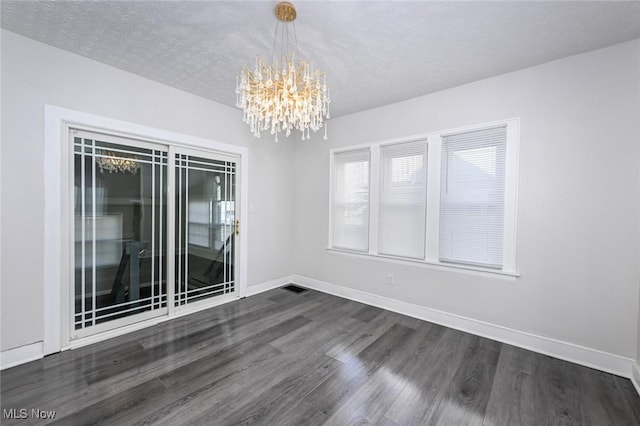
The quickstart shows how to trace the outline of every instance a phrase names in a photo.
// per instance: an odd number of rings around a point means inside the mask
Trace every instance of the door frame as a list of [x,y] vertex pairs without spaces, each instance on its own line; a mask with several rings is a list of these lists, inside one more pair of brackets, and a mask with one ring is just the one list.
[[91,336],[71,343],[68,316],[69,310],[69,283],[74,273],[69,269],[71,250],[69,241],[71,217],[74,213],[70,209],[72,195],[68,183],[71,178],[71,162],[72,148],[68,142],[69,127],[74,127],[167,145],[172,147],[204,151],[239,157],[236,177],[240,194],[239,203],[241,231],[236,241],[238,257],[237,298],[245,297],[247,292],[248,190],[248,170],[249,152],[248,148],[169,131],[51,105],[44,105],[44,186],[45,192],[44,207],[44,324],[43,351],[44,355],[110,338],[185,314],[215,306],[216,302],[189,310],[182,310],[178,313],[152,319]]

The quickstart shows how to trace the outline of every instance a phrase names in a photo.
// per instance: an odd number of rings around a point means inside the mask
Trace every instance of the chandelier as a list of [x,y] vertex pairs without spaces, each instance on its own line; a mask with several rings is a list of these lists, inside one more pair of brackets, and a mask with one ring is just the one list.
[[136,174],[139,168],[136,156],[132,154],[120,153],[116,153],[112,151],[96,150],[98,155],[95,160],[101,173],[103,173],[106,169],[109,173],[118,172]]
[[[330,92],[326,82],[326,74],[322,72],[310,62],[300,60],[296,62],[297,52],[297,38],[295,34],[295,24],[293,24],[293,34],[290,34],[289,26],[297,16],[294,6],[288,2],[279,2],[274,10],[278,20],[275,34],[270,66],[265,64],[259,55],[256,58],[254,71],[244,66],[236,80],[236,106],[244,111],[243,121],[248,124],[253,135],[259,138],[262,132],[268,131],[278,143],[278,134],[283,131],[288,137],[294,129],[301,132],[302,140],[310,138],[309,130],[316,132],[324,126],[324,139],[327,140],[327,128],[326,119],[330,119]],[[276,41],[280,39],[279,54],[276,58]],[[295,53],[291,45],[295,45]],[[280,22],[284,23],[280,29]]]

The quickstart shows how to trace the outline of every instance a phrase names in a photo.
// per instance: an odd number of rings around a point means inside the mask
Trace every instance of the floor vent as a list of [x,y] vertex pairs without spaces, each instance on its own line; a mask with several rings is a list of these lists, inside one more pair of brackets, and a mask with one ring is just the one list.
[[297,285],[288,285],[281,288],[288,290],[295,293],[301,293],[307,291],[308,291],[308,289],[296,286]]

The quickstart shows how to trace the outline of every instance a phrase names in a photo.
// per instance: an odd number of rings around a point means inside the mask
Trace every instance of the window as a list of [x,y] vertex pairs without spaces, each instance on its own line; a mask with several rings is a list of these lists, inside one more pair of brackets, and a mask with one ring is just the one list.
[[333,247],[364,252],[368,251],[369,215],[369,176],[370,158],[369,149],[334,154],[334,178],[332,216],[332,237]]
[[503,264],[503,247],[505,182],[506,126],[448,135],[442,137],[442,167],[441,171],[439,260],[446,262],[459,263],[501,269]]
[[436,132],[406,140],[373,143],[363,148],[332,152],[332,184],[330,249],[358,252],[369,255],[509,274],[515,274],[515,224],[519,119],[513,119],[462,129]]
[[383,254],[422,259],[425,254],[426,185],[427,153],[426,140],[421,141],[381,146],[382,169],[381,174],[378,231],[378,252]]

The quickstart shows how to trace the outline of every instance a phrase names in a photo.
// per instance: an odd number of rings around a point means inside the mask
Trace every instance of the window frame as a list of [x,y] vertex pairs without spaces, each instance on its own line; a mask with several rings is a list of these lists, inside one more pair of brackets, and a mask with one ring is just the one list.
[[[519,169],[520,117],[502,120],[390,139],[338,148],[329,150],[330,160],[329,222],[327,251],[332,253],[385,260],[398,263],[424,266],[447,270],[474,271],[496,275],[518,277],[516,261],[518,184]],[[496,269],[469,264],[444,262],[439,261],[440,251],[440,204],[442,153],[442,138],[447,135],[491,128],[505,125],[507,133],[505,167],[505,192],[503,246],[503,265],[501,269]],[[426,195],[425,254],[424,259],[378,253],[378,241],[380,198],[380,191],[383,176],[381,147],[424,140],[427,144],[427,191]],[[369,252],[354,251],[333,246],[333,212],[335,176],[334,158],[337,153],[368,149],[370,153],[369,176]]]

